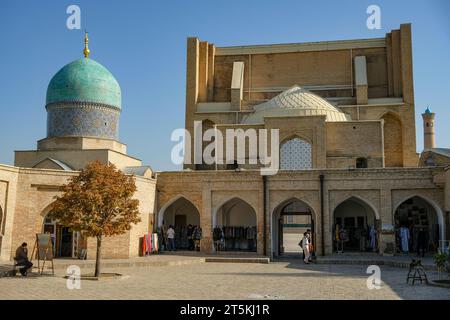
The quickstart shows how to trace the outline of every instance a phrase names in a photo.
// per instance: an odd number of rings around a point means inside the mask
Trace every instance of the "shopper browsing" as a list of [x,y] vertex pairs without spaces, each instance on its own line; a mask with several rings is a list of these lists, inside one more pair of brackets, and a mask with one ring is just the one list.
[[171,251],[175,251],[175,233],[174,229],[172,225],[170,225],[167,231],[168,245],[168,250]]

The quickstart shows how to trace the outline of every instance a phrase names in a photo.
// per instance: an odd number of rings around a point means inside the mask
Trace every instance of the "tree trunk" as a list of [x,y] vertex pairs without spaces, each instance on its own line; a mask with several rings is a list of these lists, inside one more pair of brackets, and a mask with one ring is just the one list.
[[101,249],[102,236],[100,235],[101,236],[97,236],[97,249],[96,256],[95,273],[94,277],[100,277],[101,272],[100,269]]

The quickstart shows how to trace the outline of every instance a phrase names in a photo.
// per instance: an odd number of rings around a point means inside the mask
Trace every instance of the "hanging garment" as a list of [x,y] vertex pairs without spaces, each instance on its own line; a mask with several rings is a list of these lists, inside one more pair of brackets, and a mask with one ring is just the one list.
[[376,232],[374,226],[370,226],[369,232],[370,242],[370,248],[373,250],[377,249],[376,248]]
[[147,235],[147,254],[151,254],[152,252],[152,244],[153,246],[152,239],[152,234],[150,233],[148,234]]
[[159,250],[158,235],[157,233],[153,233],[152,236],[152,252],[158,252]]
[[146,254],[146,248],[147,242],[146,235],[144,235],[142,239],[142,256],[145,256]]
[[400,230],[400,235],[402,250],[404,252],[409,252],[409,244],[410,234],[409,229],[405,227],[401,227]]

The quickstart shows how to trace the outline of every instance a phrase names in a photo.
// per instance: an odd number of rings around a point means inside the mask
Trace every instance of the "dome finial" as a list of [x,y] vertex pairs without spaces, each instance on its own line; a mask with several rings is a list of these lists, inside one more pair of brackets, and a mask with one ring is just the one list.
[[85,47],[83,51],[85,58],[88,58],[90,53],[90,51],[88,47],[89,40],[88,36],[88,32],[86,30],[85,32],[85,40],[84,38]]

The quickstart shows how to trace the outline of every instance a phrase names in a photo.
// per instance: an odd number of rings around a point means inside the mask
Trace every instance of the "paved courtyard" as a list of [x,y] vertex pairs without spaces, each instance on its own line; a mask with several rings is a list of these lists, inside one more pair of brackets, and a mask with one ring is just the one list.
[[63,270],[57,270],[55,276],[38,276],[7,278],[0,278],[0,299],[450,299],[450,289],[420,285],[412,286],[405,283],[407,269],[386,267],[381,268],[382,288],[369,290],[366,285],[367,275],[365,266],[339,265],[305,265],[295,260],[288,262],[276,262],[269,264],[229,263],[202,263],[178,266],[169,266],[131,267],[103,270],[121,272],[124,276],[120,279],[112,279],[96,281],[86,280],[81,281],[81,289],[67,290]]

